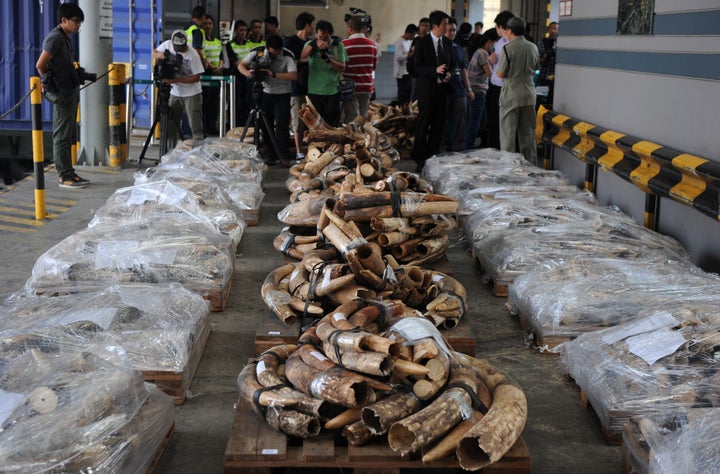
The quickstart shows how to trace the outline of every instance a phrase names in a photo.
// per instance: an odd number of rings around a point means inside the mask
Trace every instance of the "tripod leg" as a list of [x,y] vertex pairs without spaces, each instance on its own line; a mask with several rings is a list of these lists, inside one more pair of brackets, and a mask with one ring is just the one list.
[[[256,110],[252,109],[249,114],[247,119],[242,133],[240,139],[241,142],[244,142],[247,132],[251,122],[253,121]],[[258,131],[256,129],[255,131],[255,137],[257,137],[257,135]],[[254,124],[257,125],[257,123]]]
[[279,148],[275,134],[270,124],[267,119],[266,115],[261,111],[260,116],[261,114],[263,122],[265,125],[265,127],[277,159],[283,162],[287,160],[287,156],[284,155]]
[[151,124],[150,130],[147,136],[142,150],[137,163],[141,163],[144,158],[147,149],[159,120],[160,116],[158,114],[154,120],[152,126]]

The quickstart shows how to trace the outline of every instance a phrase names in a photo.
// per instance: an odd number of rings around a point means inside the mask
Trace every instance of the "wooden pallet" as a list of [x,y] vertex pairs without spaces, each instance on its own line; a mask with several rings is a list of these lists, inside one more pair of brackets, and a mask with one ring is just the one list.
[[[258,325],[254,341],[254,353],[257,355],[275,346],[285,344],[296,344],[299,334],[299,322],[289,326],[284,325],[278,318],[274,316],[265,318],[263,322]],[[474,357],[476,353],[476,340],[472,332],[469,322],[462,318],[456,328],[440,330],[449,344],[454,350]]]
[[238,212],[238,217],[244,221],[247,226],[253,227],[258,225],[260,213],[259,208],[253,209],[243,209]]
[[158,447],[148,468],[145,474],[152,474],[155,470],[158,465],[161,458],[165,450],[169,444],[172,437],[175,431],[175,424],[174,421],[164,438],[162,442]]
[[544,354],[559,355],[562,353],[559,346],[575,338],[567,336],[548,334],[544,334],[542,329],[533,324],[531,320],[530,320],[521,313],[518,313],[518,317],[521,328],[532,334],[533,342],[534,347]]
[[[475,256],[475,261],[480,270],[483,279],[489,280],[492,290],[493,294],[498,297],[507,297],[509,294],[509,285],[513,282],[506,280],[501,280],[491,277],[489,272],[484,268],[479,259]],[[473,255],[474,257],[474,250]]]
[[650,455],[650,450],[637,424],[632,421],[624,425],[621,452],[623,470],[628,473],[641,474],[645,474],[649,472]]
[[[632,413],[611,410],[609,416],[609,422],[610,426],[605,426],[603,422],[597,414],[584,389],[576,384],[579,391],[580,403],[585,409],[589,410],[594,414],[602,435],[605,440],[609,445],[616,446],[621,446],[623,434],[622,428],[614,429],[611,426],[622,426],[634,415]],[[571,382],[575,382],[571,375],[567,374],[566,377]]]
[[[412,457],[403,457],[390,449],[385,438],[379,438],[376,442],[360,447],[347,445],[342,437],[337,437],[332,433],[323,433],[314,439],[301,439],[287,436],[273,429],[259,416],[254,413],[245,402],[240,402],[238,406],[226,448],[224,460],[224,473],[270,473],[272,468],[292,468],[292,473],[302,473],[304,468],[329,468],[344,470],[351,469],[354,474],[380,473],[384,474],[419,473],[432,471],[447,474],[463,472],[454,456],[426,465]],[[527,446],[522,436],[502,459],[482,471],[486,473],[529,473],[531,469],[531,460]]]
[[196,290],[202,297],[210,302],[210,308],[212,312],[223,312],[227,304],[232,286],[234,270],[233,270],[228,280],[221,285],[219,285],[215,288],[211,289]]
[[164,392],[173,397],[175,405],[181,405],[185,402],[187,390],[188,390],[198,366],[203,352],[211,331],[210,319],[208,315],[198,324],[199,328],[195,335],[193,346],[190,350],[190,356],[186,365],[182,371],[145,370],[141,371],[145,381],[153,383]]

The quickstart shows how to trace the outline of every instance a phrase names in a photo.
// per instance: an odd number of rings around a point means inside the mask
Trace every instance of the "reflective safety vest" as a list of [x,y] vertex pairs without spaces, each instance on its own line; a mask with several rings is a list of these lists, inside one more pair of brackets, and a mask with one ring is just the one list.
[[241,45],[235,41],[231,41],[230,45],[237,58],[238,63],[242,62],[249,52],[257,45],[248,41]]
[[203,52],[210,66],[214,67],[218,67],[220,63],[222,52],[222,43],[220,39],[216,38],[212,40],[205,38],[203,42]]
[[193,44],[193,34],[194,30],[196,30],[200,31],[202,38],[202,44],[200,45],[200,49],[202,49],[202,47],[205,41],[205,33],[203,29],[199,27],[195,24],[193,24],[185,30],[185,33],[188,39],[188,43],[189,43],[191,47],[196,48],[196,45]]

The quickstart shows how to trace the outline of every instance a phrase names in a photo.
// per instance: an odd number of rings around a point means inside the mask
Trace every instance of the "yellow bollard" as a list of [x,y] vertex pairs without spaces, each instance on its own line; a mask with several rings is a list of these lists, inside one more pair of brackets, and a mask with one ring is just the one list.
[[35,216],[36,220],[45,220],[46,216],[46,198],[45,194],[44,163],[44,153],[41,104],[42,102],[41,83],[39,77],[34,76],[30,78],[31,100],[32,132],[33,159],[35,183]]
[[78,101],[78,106],[76,116],[76,127],[75,131],[76,139],[75,144],[71,148],[71,161],[73,166],[77,166],[77,155],[80,148],[80,135],[81,119],[80,104]]
[[114,63],[109,65],[108,81],[109,85],[109,106],[108,110],[110,137],[109,154],[109,165],[113,167],[119,167],[123,163],[127,161],[127,142],[125,117],[126,113],[125,84],[126,68],[124,64]]

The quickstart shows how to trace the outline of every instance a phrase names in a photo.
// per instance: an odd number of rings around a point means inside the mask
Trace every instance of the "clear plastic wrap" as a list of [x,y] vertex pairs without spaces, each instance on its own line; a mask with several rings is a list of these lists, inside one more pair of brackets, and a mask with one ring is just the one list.
[[560,185],[556,184],[535,183],[530,186],[514,186],[510,188],[502,185],[491,184],[486,186],[480,184],[476,189],[471,189],[458,193],[457,198],[460,202],[459,214],[467,216],[479,211],[484,211],[500,203],[509,201],[515,203],[526,202],[540,198],[550,198],[565,201],[582,201],[588,203],[597,203],[594,195],[588,191],[582,190],[573,185],[567,184]]
[[[703,474],[718,472],[718,459],[720,459],[720,445],[717,441],[720,437],[720,408],[694,408],[658,417],[637,419],[632,422],[637,425],[638,439],[633,441],[645,452],[630,453],[642,458],[644,462],[639,468],[646,468],[649,473],[668,473]],[[642,440],[641,444],[636,442]]]
[[496,165],[501,164],[513,166],[517,166],[523,164],[530,165],[521,154],[506,152],[494,149],[478,149],[462,153],[450,153],[443,155],[434,156],[427,160],[423,169],[422,176],[433,183],[439,182],[441,174],[450,173],[454,173],[461,174],[473,168],[480,168],[487,165]]
[[52,297],[18,293],[8,298],[0,307],[0,360],[28,350],[38,342],[52,337],[56,338],[63,334],[79,334],[91,341],[96,334],[110,335],[115,343],[124,349],[131,364],[136,370],[147,371],[182,372],[186,367],[198,340],[205,331],[209,330],[209,303],[199,295],[177,284],[122,284],[110,286],[100,291]]
[[[509,287],[508,301],[511,311],[520,313],[533,329],[545,337],[551,336],[570,339],[587,332],[632,321],[640,316],[660,310],[677,302],[706,300],[713,295],[720,295],[720,279],[715,275],[706,273],[687,261],[607,259],[593,258],[589,259],[575,259],[547,268],[540,267],[516,278]],[[712,296],[720,304],[720,296]]]
[[688,257],[680,243],[673,239],[638,225],[628,217],[618,212],[604,214],[600,213],[587,219],[538,227],[524,228],[512,228],[490,233],[484,239],[473,242],[474,253],[489,275],[496,282],[510,283],[519,276],[539,266],[566,261],[575,257],[593,258],[610,257],[625,259],[682,260]]
[[144,224],[135,223],[111,225],[100,225],[82,230],[66,238],[51,248],[38,258],[26,286],[26,290],[34,293],[87,291],[103,288],[109,284],[126,282],[165,283],[178,282],[193,290],[203,293],[226,287],[233,275],[235,256],[235,246],[230,238],[209,229],[206,225],[191,223],[180,224],[170,221]]
[[720,316],[717,311],[719,298],[716,292],[703,300],[678,300],[665,304],[662,310],[648,313],[632,322],[585,334],[564,344],[562,362],[580,387],[584,390],[602,425],[610,433],[619,434],[630,417],[673,414],[685,408],[712,407],[720,406],[720,384],[718,380],[718,348],[720,329]]
[[[0,465],[3,472],[16,473],[45,472],[90,472],[112,454],[115,439],[123,434],[148,398],[148,392],[139,373],[131,369],[125,360],[122,349],[113,345],[111,340],[85,340],[76,333],[72,339],[50,339],[38,342],[33,348],[10,359],[5,359],[0,367]],[[145,448],[129,445],[125,448],[140,449]]]
[[189,182],[181,183],[164,180],[155,182],[118,189],[95,214],[88,226],[92,227],[99,224],[120,224],[176,221],[180,223],[187,221],[209,224],[215,230],[231,237],[236,246],[240,243],[244,230],[244,224],[232,209],[230,199],[217,183],[210,180],[198,181],[193,186]]

